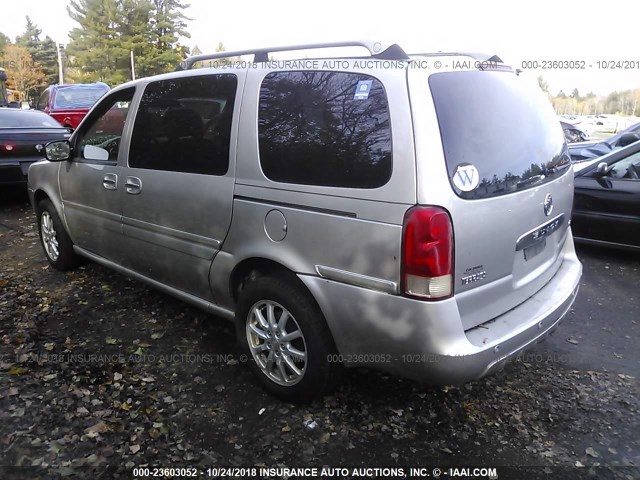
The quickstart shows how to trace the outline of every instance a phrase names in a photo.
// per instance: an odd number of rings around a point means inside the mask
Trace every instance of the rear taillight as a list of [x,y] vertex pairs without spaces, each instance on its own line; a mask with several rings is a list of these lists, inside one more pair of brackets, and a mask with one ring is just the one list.
[[9,143],[4,143],[0,145],[2,151],[11,152],[16,148],[15,144]]
[[441,299],[453,295],[453,231],[450,216],[443,208],[416,206],[408,210],[404,216],[401,272],[402,278],[402,294],[421,299]]

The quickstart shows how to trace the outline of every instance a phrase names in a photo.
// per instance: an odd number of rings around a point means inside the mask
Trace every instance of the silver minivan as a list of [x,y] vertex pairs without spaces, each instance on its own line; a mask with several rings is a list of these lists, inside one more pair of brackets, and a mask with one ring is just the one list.
[[[188,58],[177,72],[141,79],[116,87],[96,104],[69,140],[47,144],[47,160],[30,166],[29,194],[37,216],[43,247],[50,265],[59,270],[73,268],[81,256],[114,269],[236,323],[239,343],[259,381],[270,392],[291,401],[304,401],[326,393],[337,384],[344,367],[366,366],[431,383],[449,384],[475,380],[495,370],[553,330],[574,303],[582,268],[575,254],[570,224],[573,195],[573,172],[563,133],[549,102],[533,82],[495,57],[461,53],[407,54],[399,47],[372,42],[345,42],[204,55]],[[272,61],[268,55],[279,51],[360,45],[368,50],[367,56]],[[251,62],[235,61],[241,55],[254,55]]]

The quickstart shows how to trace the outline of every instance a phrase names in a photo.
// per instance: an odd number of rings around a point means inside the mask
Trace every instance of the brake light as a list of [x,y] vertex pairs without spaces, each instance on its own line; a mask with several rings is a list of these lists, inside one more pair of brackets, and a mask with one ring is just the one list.
[[402,292],[406,295],[421,299],[442,299],[453,295],[453,230],[450,216],[446,210],[436,207],[414,206],[405,213],[403,225],[402,261],[401,272]]
[[2,149],[3,150],[9,152],[13,151],[15,148],[15,144],[9,143],[5,143],[1,145]]

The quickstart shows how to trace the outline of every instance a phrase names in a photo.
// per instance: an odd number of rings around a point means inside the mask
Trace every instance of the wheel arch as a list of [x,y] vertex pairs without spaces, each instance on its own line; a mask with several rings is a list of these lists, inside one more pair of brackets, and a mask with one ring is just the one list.
[[248,280],[257,276],[281,275],[286,277],[306,290],[311,297],[315,299],[304,283],[299,279],[294,271],[281,263],[267,257],[251,256],[240,261],[233,269],[229,277],[229,293],[235,304],[237,304],[239,294]]

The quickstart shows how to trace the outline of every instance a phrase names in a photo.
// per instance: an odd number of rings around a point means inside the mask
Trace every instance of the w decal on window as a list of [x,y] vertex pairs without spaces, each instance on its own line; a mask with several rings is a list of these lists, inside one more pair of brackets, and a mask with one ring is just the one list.
[[477,169],[474,165],[468,164],[459,164],[453,176],[453,183],[460,191],[470,191],[476,188],[479,183],[479,174]]

